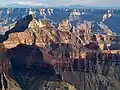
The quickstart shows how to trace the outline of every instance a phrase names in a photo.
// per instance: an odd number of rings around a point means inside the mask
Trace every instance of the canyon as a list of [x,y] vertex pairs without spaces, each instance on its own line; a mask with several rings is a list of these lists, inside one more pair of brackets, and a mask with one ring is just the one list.
[[[21,19],[17,21],[13,28],[6,31],[4,35],[0,35],[0,46],[1,44],[0,50],[5,49],[5,51],[0,53],[5,53],[8,55],[2,55],[1,60],[3,65],[7,65],[6,64],[3,59],[3,57],[7,57],[8,63],[7,67],[1,67],[5,69],[0,71],[7,73],[5,74],[16,81],[15,82],[20,84],[16,86],[21,90],[35,90],[52,90],[56,89],[63,90],[111,90],[116,89],[114,90],[119,90],[119,86],[120,84],[119,80],[120,76],[119,71],[119,64],[120,53],[117,51],[114,53],[110,52],[110,53],[104,51],[106,47],[109,49],[106,44],[108,40],[112,42],[111,37],[115,34],[108,29],[103,27],[103,31],[105,34],[94,34],[92,26],[93,26],[93,22],[89,21],[85,21],[75,27],[71,24],[70,20],[66,19],[61,20],[57,26],[50,20],[46,19],[39,19],[32,13],[32,15],[28,15]],[[107,16],[105,14],[103,21],[105,21]],[[81,13],[75,13],[76,9],[73,14],[79,15]],[[13,81],[9,77],[8,80]],[[53,12],[51,8],[50,12]],[[108,32],[104,32],[107,29]],[[18,10],[23,10],[22,8]],[[113,62],[116,60],[115,64]],[[69,10],[65,9],[65,11]],[[111,17],[109,14],[109,18]],[[10,62],[10,67],[9,65]]]

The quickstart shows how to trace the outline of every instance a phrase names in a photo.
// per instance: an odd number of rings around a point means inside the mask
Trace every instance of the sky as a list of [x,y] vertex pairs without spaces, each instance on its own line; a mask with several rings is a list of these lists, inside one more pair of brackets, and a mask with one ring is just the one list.
[[24,4],[34,5],[32,4],[36,5],[40,5],[53,6],[58,6],[65,5],[63,6],[68,5],[78,5],[93,6],[109,6],[113,7],[116,6],[116,7],[120,6],[120,0],[0,0],[0,6],[7,5],[5,4],[18,3],[26,5]]

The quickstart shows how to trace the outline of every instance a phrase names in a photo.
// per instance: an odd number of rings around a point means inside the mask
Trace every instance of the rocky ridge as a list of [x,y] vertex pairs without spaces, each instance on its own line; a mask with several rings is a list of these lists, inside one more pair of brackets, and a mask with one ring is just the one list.
[[[31,45],[34,43],[39,46],[41,45],[44,46],[44,45],[50,43],[48,44],[53,43],[68,43],[80,41],[78,42],[84,42],[78,37],[80,36],[74,33],[70,32],[71,29],[72,31],[72,26],[71,26],[69,21],[68,20],[64,20],[59,24],[58,28],[55,28],[50,21],[46,20],[41,20],[37,21],[34,17],[31,17],[31,21],[27,22],[25,21],[28,21],[24,18],[26,20],[22,20],[22,22],[18,22],[14,28],[7,32],[6,33],[10,32],[9,33],[11,34],[8,35],[8,39],[2,43],[4,44],[6,48],[14,48],[12,47],[16,46],[20,44],[24,44]],[[81,25],[78,27],[86,27],[86,28],[81,30],[84,30],[85,34],[86,35],[90,35],[88,34],[92,32],[90,32],[89,33],[90,27],[87,26],[87,23],[86,26]],[[88,41],[88,37],[89,37],[90,40],[90,36],[86,36],[83,35],[83,39],[85,37],[84,41],[86,42],[86,38]],[[85,29],[87,28],[89,28],[86,32]],[[25,29],[24,32],[20,32],[24,29]],[[19,30],[18,29],[17,31],[18,27],[20,27]],[[12,32],[14,32],[14,33],[10,33]]]

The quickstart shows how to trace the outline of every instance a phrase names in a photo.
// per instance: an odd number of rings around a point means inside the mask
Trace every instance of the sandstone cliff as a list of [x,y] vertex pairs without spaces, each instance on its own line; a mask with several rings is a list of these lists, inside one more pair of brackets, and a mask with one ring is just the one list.
[[75,34],[71,32],[70,33],[70,29],[72,29],[70,24],[68,20],[63,20],[59,25],[58,29],[54,27],[50,21],[46,20],[39,20],[41,21],[36,20],[33,16],[28,16],[22,20],[18,21],[14,28],[7,32],[5,36],[9,38],[5,41],[2,43],[4,44],[6,48],[12,48],[20,44],[23,44],[32,45],[33,43],[41,47],[45,47],[45,46],[50,44],[53,43],[69,43],[74,44],[78,42],[80,42],[82,44],[83,44],[82,41],[83,42],[81,38]]

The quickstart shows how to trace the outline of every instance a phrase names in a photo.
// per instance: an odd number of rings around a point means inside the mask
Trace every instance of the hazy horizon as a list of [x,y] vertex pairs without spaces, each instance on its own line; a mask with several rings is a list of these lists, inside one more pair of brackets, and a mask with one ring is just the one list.
[[49,0],[0,0],[1,4],[0,2],[0,6],[3,6],[9,4],[15,3],[23,5],[27,5],[34,6],[32,5],[37,6],[60,6],[75,5],[82,5],[87,6],[102,7],[120,7],[119,2],[120,4],[120,0],[110,0],[112,1],[108,0],[69,0],[71,1],[67,0],[61,0],[57,1]]

